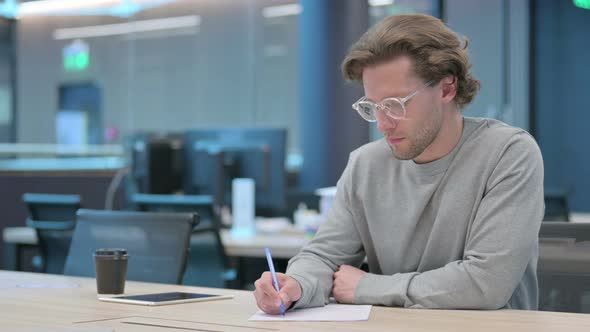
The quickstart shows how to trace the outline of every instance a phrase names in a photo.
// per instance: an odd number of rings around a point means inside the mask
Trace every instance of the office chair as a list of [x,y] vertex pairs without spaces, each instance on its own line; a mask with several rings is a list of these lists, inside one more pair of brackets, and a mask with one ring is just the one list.
[[542,222],[540,230],[539,237],[543,239],[558,238],[564,238],[575,239],[575,242],[579,242],[590,241],[590,223],[573,223],[551,222]]
[[190,236],[193,228],[199,221],[198,215],[190,213],[161,213],[87,210],[81,209],[77,215],[77,222],[65,267],[64,274],[69,275],[95,277],[93,252],[98,248],[122,248],[127,249],[129,257],[127,275],[127,280],[151,282],[180,284],[186,267]]
[[590,312],[590,308],[584,308],[583,301],[584,294],[590,292],[590,224],[584,223],[542,222],[538,240],[540,245],[538,267],[539,291],[539,309],[550,311],[579,312]]
[[237,271],[231,266],[230,259],[226,256],[220,234],[222,226],[218,214],[215,210],[213,195],[165,195],[143,194],[132,194],[131,199],[132,204],[141,211],[155,211],[194,212],[200,215],[201,223],[193,229],[190,244],[192,252],[189,256],[187,269],[183,283],[207,287],[222,287],[237,288]]
[[29,212],[29,217],[26,221],[27,226],[35,229],[37,235],[41,257],[41,261],[35,264],[39,267],[40,271],[47,273],[59,274],[63,273],[64,265],[68,252],[75,223],[76,216],[76,212],[81,206],[81,199],[79,195],[36,194],[32,193],[24,193],[23,200]]
[[554,190],[546,190],[544,195],[545,209],[544,221],[570,221],[570,213],[567,195],[565,192]]

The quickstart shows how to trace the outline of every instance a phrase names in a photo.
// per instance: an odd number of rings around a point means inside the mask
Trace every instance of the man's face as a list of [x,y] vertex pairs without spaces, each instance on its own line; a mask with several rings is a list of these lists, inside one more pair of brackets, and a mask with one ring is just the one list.
[[[428,87],[423,89],[416,95],[406,102],[406,117],[401,119],[394,119],[381,112],[377,112],[377,118],[378,130],[384,135],[396,158],[403,160],[416,159],[428,148],[438,135],[443,122],[441,105],[433,88]],[[414,75],[411,59],[402,56],[388,62],[365,68],[363,72],[363,84],[366,98],[374,102],[379,102],[386,98],[395,97],[400,99],[423,87],[425,83]]]

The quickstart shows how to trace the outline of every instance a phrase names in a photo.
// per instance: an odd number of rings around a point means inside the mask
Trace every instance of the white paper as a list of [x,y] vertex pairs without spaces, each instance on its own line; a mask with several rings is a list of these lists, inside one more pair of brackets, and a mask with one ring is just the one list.
[[372,306],[370,305],[358,305],[336,304],[328,304],[327,306],[314,308],[300,309],[288,311],[284,317],[280,315],[269,315],[259,310],[259,311],[249,318],[249,321],[364,321],[368,320]]

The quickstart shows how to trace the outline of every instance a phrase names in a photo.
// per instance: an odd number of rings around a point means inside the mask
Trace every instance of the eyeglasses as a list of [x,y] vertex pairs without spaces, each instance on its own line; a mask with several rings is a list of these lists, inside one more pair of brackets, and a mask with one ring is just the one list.
[[382,111],[391,118],[398,120],[406,117],[406,110],[405,103],[424,89],[432,85],[433,81],[429,81],[420,88],[403,98],[398,98],[392,97],[383,99],[381,102],[377,103],[370,101],[364,96],[352,105],[352,108],[357,111],[362,118],[369,122],[377,122],[377,112]]

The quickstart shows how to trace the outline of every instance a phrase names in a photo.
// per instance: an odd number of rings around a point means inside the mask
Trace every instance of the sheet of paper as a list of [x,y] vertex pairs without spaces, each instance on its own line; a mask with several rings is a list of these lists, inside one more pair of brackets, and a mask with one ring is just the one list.
[[357,305],[335,304],[328,304],[327,306],[314,308],[301,309],[288,311],[284,317],[280,315],[269,315],[259,310],[259,311],[249,318],[250,321],[361,321],[368,320],[372,306],[370,305]]

